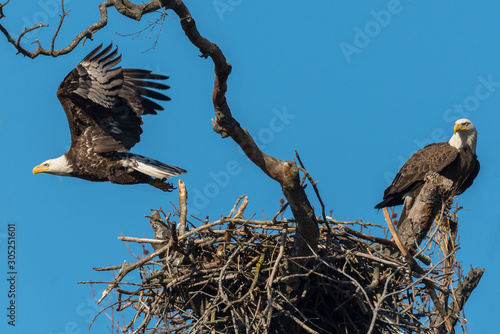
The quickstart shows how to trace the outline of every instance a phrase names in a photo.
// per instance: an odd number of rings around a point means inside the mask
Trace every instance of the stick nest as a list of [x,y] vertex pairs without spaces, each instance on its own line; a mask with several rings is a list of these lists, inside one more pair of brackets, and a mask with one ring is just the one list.
[[[427,333],[431,325],[436,328],[435,319],[438,311],[428,294],[429,283],[437,290],[441,301],[455,298],[453,285],[461,278],[459,265],[454,259],[455,249],[448,246],[447,255],[436,264],[423,267],[424,273],[413,271],[410,264],[402,259],[392,241],[362,233],[369,229],[380,229],[376,226],[360,222],[348,223],[337,221],[329,217],[321,221],[319,245],[317,251],[305,257],[294,257],[295,224],[293,220],[260,221],[240,218],[242,211],[231,217],[234,208],[229,216],[213,222],[205,221],[201,227],[183,230],[184,235],[179,235],[176,223],[171,221],[171,214],[160,216],[161,211],[154,211],[150,218],[157,239],[120,238],[126,241],[150,243],[156,251],[134,263],[95,270],[121,269],[101,297],[100,302],[114,290],[118,298],[102,311],[112,308],[117,311],[132,310],[134,315],[126,326],[120,326],[123,332],[136,333],[391,333],[405,332]],[[138,282],[122,282],[130,272],[140,273]],[[435,232],[442,238],[450,240],[439,233],[440,227],[436,224]]]

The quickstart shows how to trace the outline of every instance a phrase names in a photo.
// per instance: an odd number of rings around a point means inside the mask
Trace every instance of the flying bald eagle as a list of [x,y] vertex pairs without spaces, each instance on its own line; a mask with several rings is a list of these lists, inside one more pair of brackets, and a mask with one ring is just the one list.
[[383,201],[375,206],[376,209],[404,204],[400,217],[398,225],[405,219],[407,213],[413,204],[413,201],[419,193],[425,181],[425,177],[428,172],[436,172],[445,177],[453,181],[453,188],[452,195],[458,195],[462,193],[471,186],[480,169],[480,165],[476,155],[477,133],[476,129],[470,120],[466,119],[461,119],[455,122],[454,130],[454,134],[448,142],[433,143],[425,147],[413,154],[400,170],[391,184],[384,192]]
[[151,71],[138,69],[124,69],[115,66],[121,61],[121,55],[117,56],[118,48],[109,53],[112,48],[112,43],[100,52],[102,45],[92,51],[67,75],[58,88],[57,95],[66,113],[71,135],[71,145],[69,150],[59,158],[48,160],[33,168],[33,174],[45,173],[63,176],[70,176],[92,181],[108,181],[118,184],[149,184],[166,192],[174,187],[164,179],[186,173],[184,169],[166,164],[140,155],[127,152],[140,140],[142,120],[141,115],[154,114],[164,109],[151,99],[171,100],[166,96],[149,88],[165,90],[170,87],[150,80],[165,80],[169,77],[151,73]]

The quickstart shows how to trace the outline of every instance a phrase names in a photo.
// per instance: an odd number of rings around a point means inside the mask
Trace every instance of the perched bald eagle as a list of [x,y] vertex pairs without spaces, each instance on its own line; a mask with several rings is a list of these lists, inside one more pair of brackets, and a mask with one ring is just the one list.
[[142,120],[140,116],[148,114],[157,114],[157,110],[164,110],[161,106],[150,99],[171,100],[166,96],[149,88],[167,90],[169,86],[149,80],[165,80],[169,77],[152,73],[148,70],[132,69],[124,69],[115,66],[121,61],[121,55],[117,57],[118,49],[108,53],[112,48],[111,44],[100,52],[102,44],[91,52],[64,78],[57,91],[57,95],[66,113],[71,135],[71,145],[69,150],[59,158],[48,160],[33,168],[33,174],[46,173],[63,176],[70,176],[92,181],[108,181],[118,184],[148,184],[165,191],[171,190],[173,186],[164,179],[186,173],[184,169],[166,164],[146,157],[128,152],[140,140]]
[[458,195],[462,193],[471,186],[479,171],[480,165],[476,155],[477,133],[476,129],[470,120],[466,119],[461,119],[455,122],[454,130],[454,134],[448,142],[433,143],[425,147],[413,154],[400,170],[391,184],[384,192],[383,201],[375,206],[376,209],[404,204],[399,220],[400,224],[405,218],[407,213],[413,204],[413,200],[419,193],[424,183],[425,175],[429,172],[435,172],[449,179],[453,182],[453,190],[452,195]]

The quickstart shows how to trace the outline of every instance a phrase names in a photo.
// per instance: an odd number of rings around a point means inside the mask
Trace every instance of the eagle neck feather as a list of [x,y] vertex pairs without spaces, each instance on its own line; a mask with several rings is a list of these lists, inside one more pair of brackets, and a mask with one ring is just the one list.
[[461,149],[465,149],[469,148],[473,154],[476,154],[477,134],[478,133],[474,131],[468,133],[458,132],[454,133],[450,140],[449,139],[449,144],[459,150]]
[[51,168],[51,169],[48,173],[61,176],[70,176],[73,171],[73,168],[71,163],[70,163],[66,153],[61,156],[57,158],[50,160],[46,162],[50,162]]

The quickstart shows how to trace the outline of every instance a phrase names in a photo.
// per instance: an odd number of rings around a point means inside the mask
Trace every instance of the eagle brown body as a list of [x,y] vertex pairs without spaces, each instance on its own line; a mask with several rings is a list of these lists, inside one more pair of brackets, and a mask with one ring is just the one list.
[[398,173],[391,184],[384,192],[383,201],[375,206],[376,209],[404,204],[406,197],[415,198],[418,194],[423,186],[426,174],[430,172],[435,172],[449,179],[453,182],[453,195],[458,195],[462,193],[471,186],[479,172],[480,166],[476,153],[477,132],[474,126],[469,120],[461,119],[456,122],[455,128],[455,132],[450,141],[430,144],[413,154],[403,166]]
[[117,56],[117,49],[109,53],[113,45],[109,46],[99,53],[101,46],[95,49],[78,64],[66,77],[57,89],[57,95],[66,113],[71,135],[71,147],[64,155],[56,159],[52,159],[34,168],[33,173],[45,172],[51,174],[76,177],[95,182],[108,181],[119,184],[130,184],[147,183],[163,190],[168,190],[172,187],[163,179],[185,173],[183,169],[128,152],[140,139],[142,132],[142,115],[155,114],[163,108],[151,99],[170,100],[167,96],[151,89],[169,89],[166,85],[150,80],[164,80],[169,77],[151,73],[151,71],[136,69],[124,69],[115,66],[121,61],[121,56]]

